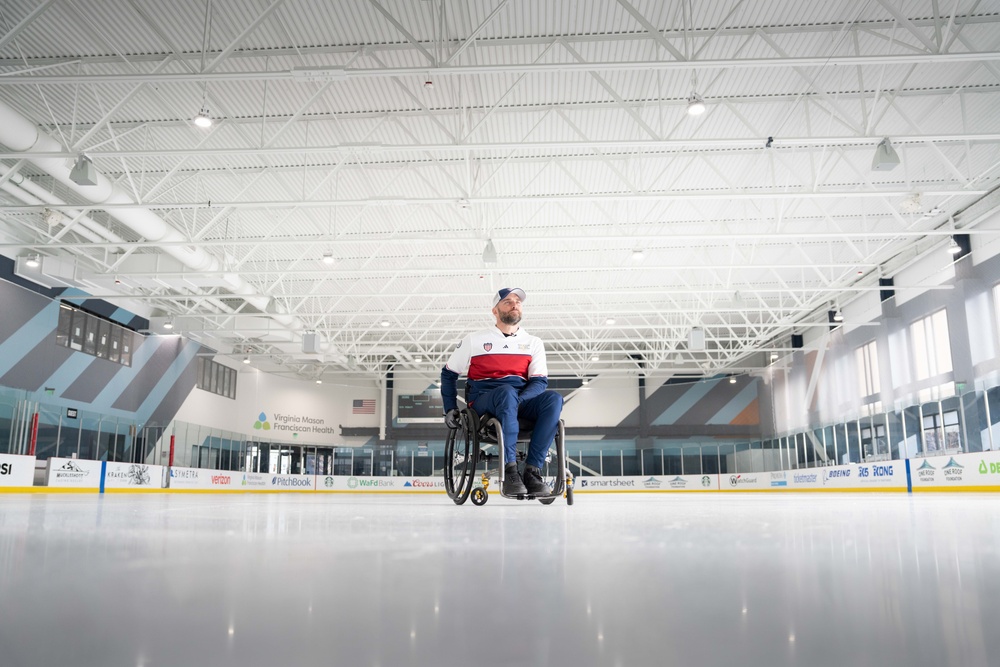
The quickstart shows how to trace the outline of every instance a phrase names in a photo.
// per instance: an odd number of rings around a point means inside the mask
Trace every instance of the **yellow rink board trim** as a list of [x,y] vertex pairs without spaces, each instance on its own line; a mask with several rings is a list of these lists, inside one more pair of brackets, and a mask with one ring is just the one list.
[[1000,486],[992,485],[988,486],[913,486],[913,493],[921,493],[925,492],[938,493],[967,492],[1000,492]]
[[[376,495],[442,495],[445,491],[371,490],[266,490],[236,489],[216,490],[155,488],[151,489],[118,488],[105,489],[105,493],[118,494],[139,494],[162,493],[218,495],[251,494],[299,494],[308,493],[331,494]],[[802,493],[907,493],[906,488],[833,488],[829,488],[715,490],[714,489],[677,491],[671,490],[586,490],[574,488],[574,494],[659,494],[672,494],[676,495],[693,494],[768,493],[777,494]],[[101,495],[98,488],[22,487],[0,487],[0,494],[88,494]],[[962,486],[946,487],[915,487],[912,493],[993,493],[1000,492],[1000,486]]]

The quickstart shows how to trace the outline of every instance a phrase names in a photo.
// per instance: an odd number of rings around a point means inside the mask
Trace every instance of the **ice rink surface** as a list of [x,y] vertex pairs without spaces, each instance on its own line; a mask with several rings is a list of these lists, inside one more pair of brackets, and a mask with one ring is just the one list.
[[1000,502],[996,495],[810,494],[577,495],[575,505],[507,501],[494,494],[485,507],[456,506],[444,496],[280,495],[0,495],[0,664],[4,667],[342,665],[354,667],[535,665],[598,666],[665,665],[774,666],[781,665],[982,667],[1000,664]]

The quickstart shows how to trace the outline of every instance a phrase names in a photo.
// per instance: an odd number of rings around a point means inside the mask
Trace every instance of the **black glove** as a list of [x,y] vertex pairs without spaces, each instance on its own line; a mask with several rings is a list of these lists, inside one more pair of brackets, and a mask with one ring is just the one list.
[[444,422],[449,429],[458,429],[461,423],[460,416],[460,411],[457,409],[451,409],[444,414]]

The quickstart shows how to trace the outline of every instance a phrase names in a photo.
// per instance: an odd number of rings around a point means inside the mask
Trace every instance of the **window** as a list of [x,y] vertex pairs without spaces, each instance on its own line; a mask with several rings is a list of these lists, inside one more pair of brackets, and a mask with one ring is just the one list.
[[891,459],[886,436],[887,430],[885,424],[876,424],[864,425],[861,428],[861,436],[862,454],[865,461],[887,460]]
[[924,415],[923,422],[924,452],[929,454],[961,451],[960,423],[957,411],[952,410],[941,413],[936,412]]
[[[919,382],[952,373],[952,364],[947,314],[943,309],[913,323],[910,327],[910,339],[916,379]],[[955,394],[955,384],[949,377],[949,381],[931,386],[925,386],[919,391],[920,401],[934,400]]]
[[917,380],[925,380],[952,371],[952,365],[947,315],[943,309],[913,323],[910,328],[912,349],[914,360]]
[[66,303],[61,302],[55,340],[57,345],[81,352],[127,366],[131,366],[131,351],[134,332],[111,321],[86,312]]
[[197,373],[197,388],[232,399],[236,399],[237,374],[236,370],[205,358],[199,358]]
[[856,352],[860,397],[874,397],[881,393],[876,342],[873,341],[857,349]]

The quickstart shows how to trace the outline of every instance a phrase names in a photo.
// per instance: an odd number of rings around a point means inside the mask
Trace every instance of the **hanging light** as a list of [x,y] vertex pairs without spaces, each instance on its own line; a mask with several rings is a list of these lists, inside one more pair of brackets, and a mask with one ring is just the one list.
[[843,320],[843,316],[842,312],[839,308],[834,312],[833,319],[834,321],[838,322],[842,322]]
[[324,253],[322,258],[322,262],[328,265],[331,265],[335,263],[335,260],[331,252]]
[[245,356],[242,361],[243,364],[250,364],[251,362],[249,356]]
[[38,254],[29,255],[25,262],[25,265],[30,268],[38,268],[40,265],[40,259]]
[[172,319],[173,318],[169,319],[163,324],[163,328],[169,330],[173,329],[174,325]]
[[962,248],[954,236],[952,236],[949,245],[948,250],[950,254],[955,255],[962,253]]
[[197,115],[192,119],[195,125],[202,128],[207,128],[212,127],[213,121],[207,108],[203,106]]
[[644,258],[644,253],[642,249],[634,249],[632,252],[631,259],[636,262],[641,262]]
[[730,376],[729,381],[730,384],[735,384],[737,381],[735,376]]
[[706,106],[702,97],[697,92],[697,73],[692,71],[691,80],[691,93],[687,99],[687,113],[691,116],[701,116],[706,110]]
[[315,382],[317,385],[321,385],[323,383],[322,379],[316,379]]
[[688,106],[687,107],[687,113],[691,116],[699,116],[705,113],[706,107],[702,97],[693,91],[687,99]]
[[487,243],[484,249],[482,257],[483,262],[488,265],[495,265],[498,261],[496,249],[491,239],[488,239]]

